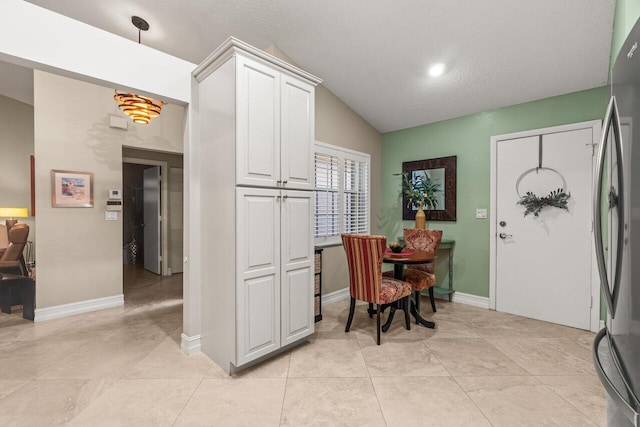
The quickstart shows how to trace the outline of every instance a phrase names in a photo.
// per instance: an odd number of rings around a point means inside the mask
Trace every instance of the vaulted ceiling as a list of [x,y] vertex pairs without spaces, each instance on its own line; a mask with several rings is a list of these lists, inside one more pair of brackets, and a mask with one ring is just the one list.
[[[274,43],[302,68],[322,78],[323,84],[381,132],[386,132],[600,86],[607,83],[615,0],[469,0],[447,1],[425,0],[323,0],[114,0],[106,1],[66,0],[27,0],[32,3],[127,38],[137,41],[139,32],[131,23],[131,15],[141,16],[149,22],[150,30],[141,34],[143,44],[197,64],[230,35],[263,49]],[[428,66],[438,62],[446,63],[446,72],[439,78],[428,77]]]

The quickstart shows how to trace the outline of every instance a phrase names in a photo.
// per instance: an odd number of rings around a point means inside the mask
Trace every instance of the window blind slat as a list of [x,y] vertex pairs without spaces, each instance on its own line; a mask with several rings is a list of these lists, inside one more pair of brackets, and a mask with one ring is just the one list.
[[343,232],[357,234],[365,234],[369,232],[369,215],[368,175],[369,165],[368,156],[329,148],[323,153],[324,147],[317,146],[315,156],[316,195],[315,200],[315,237],[322,238],[334,238]]
[[328,237],[338,235],[339,233],[338,180],[338,171],[339,161],[338,157],[316,152],[314,160],[315,168],[315,186],[316,192],[314,237]]

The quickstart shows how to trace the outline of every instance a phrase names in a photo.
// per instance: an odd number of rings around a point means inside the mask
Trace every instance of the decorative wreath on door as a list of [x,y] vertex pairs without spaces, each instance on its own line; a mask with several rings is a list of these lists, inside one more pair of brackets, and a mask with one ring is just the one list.
[[[571,195],[563,189],[567,187],[564,177],[557,170],[542,166],[542,135],[539,136],[539,157],[538,166],[524,171],[518,178],[516,182],[516,191],[520,199],[517,203],[525,208],[524,217],[531,213],[537,217],[542,209],[546,207],[554,207],[568,211],[567,203]],[[536,175],[540,170],[546,170],[556,174],[562,179],[563,187],[550,191],[548,195],[544,196],[539,196],[529,190],[522,196],[519,189],[522,179],[529,174],[535,171]]]

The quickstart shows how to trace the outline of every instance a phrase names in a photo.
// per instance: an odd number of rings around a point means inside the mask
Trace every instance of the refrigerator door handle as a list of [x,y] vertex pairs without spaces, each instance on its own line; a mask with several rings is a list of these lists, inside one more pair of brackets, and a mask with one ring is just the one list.
[[605,372],[599,357],[598,347],[601,341],[606,335],[606,328],[603,328],[596,336],[594,341],[592,353],[597,374],[608,395],[614,402],[616,407],[622,410],[626,417],[633,422],[634,427],[640,427],[640,415],[623,397]]
[[[596,164],[596,171],[594,187],[594,235],[596,256],[602,292],[606,302],[608,310],[613,319],[615,312],[622,269],[622,262],[624,238],[624,188],[623,159],[620,121],[615,96],[612,96],[606,112]],[[617,241],[616,246],[617,250],[613,281],[613,287],[610,286],[607,271],[602,232],[602,216],[601,212],[603,175],[604,171],[604,162],[610,129],[613,129],[613,136],[617,167],[618,196],[616,205],[618,220]]]

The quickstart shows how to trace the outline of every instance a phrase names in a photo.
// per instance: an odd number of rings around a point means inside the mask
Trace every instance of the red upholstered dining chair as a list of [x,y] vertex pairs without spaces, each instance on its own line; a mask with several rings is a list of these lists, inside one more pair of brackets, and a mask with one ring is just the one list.
[[[408,266],[405,272],[405,281],[411,283],[416,299],[416,309],[419,313],[420,292],[428,287],[429,296],[433,312],[436,312],[434,296],[435,274],[435,263],[429,263],[427,264],[416,264]],[[405,244],[408,249],[420,250],[431,253],[435,253],[441,242],[443,233],[442,230],[405,229],[403,233]]]
[[[416,310],[419,312],[420,304],[420,294],[424,289],[428,289],[431,305],[433,312],[437,312],[435,304],[434,293],[433,288],[435,284],[434,262],[426,264],[410,264],[405,270],[405,275],[404,280],[411,284],[415,299]],[[443,232],[439,230],[409,229],[404,229],[403,236],[406,248],[410,250],[419,250],[431,253],[435,253],[441,242]],[[389,277],[393,277],[393,271],[383,273]]]
[[402,299],[405,316],[406,328],[410,330],[409,313],[409,298],[411,294],[411,286],[406,282],[382,276],[382,264],[386,247],[386,236],[360,235],[341,234],[349,270],[350,288],[351,299],[350,304],[350,310],[346,326],[345,332],[349,332],[354,315],[356,300],[360,300],[376,305],[377,327],[377,344],[380,345],[380,332],[381,328],[380,319],[381,305],[392,303]]

